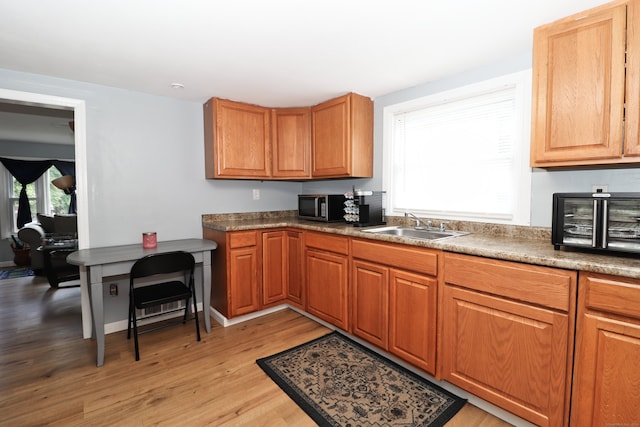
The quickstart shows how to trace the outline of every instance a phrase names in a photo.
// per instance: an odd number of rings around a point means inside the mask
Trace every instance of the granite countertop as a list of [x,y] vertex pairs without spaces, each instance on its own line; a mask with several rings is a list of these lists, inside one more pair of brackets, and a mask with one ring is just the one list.
[[[454,230],[468,231],[472,234],[438,240],[419,240],[405,237],[384,235],[363,232],[363,228],[359,228],[345,223],[324,223],[298,219],[288,211],[249,214],[228,214],[202,215],[202,227],[223,231],[235,231],[287,227],[291,227],[373,240],[404,244],[484,257],[566,269],[609,274],[633,278],[640,278],[640,254],[605,254],[568,249],[554,250],[550,237],[550,229],[535,227],[525,227],[503,226],[492,224],[472,224],[453,221],[447,226]],[[404,218],[390,217],[387,225],[404,225]],[[439,224],[436,219],[433,224]]]

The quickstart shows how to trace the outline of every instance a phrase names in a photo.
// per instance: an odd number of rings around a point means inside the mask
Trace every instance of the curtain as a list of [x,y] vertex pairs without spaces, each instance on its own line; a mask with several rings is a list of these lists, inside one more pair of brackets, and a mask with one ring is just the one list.
[[[52,160],[51,163],[59,170],[62,175],[70,175],[74,177],[74,183],[75,181],[75,162],[70,161]],[[77,212],[76,193],[74,188],[71,192],[70,197],[70,201],[68,209],[68,214],[74,214]]]
[[[18,228],[22,228],[26,223],[32,221],[32,216],[26,190],[26,185],[34,182],[45,172],[52,166],[55,166],[61,173],[75,176],[75,162],[62,161],[56,160],[45,160],[35,161],[0,158],[0,161],[22,186],[19,197],[18,211],[16,224]],[[75,192],[73,192],[69,210],[70,213],[75,213]],[[73,203],[73,212],[70,211]]]

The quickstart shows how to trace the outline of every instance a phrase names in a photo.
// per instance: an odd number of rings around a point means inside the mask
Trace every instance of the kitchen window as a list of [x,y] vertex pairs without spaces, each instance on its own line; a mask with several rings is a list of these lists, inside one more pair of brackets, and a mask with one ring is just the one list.
[[531,172],[529,165],[529,138],[531,98],[531,71],[527,70],[387,107],[384,111],[384,187],[387,191],[387,210],[392,215],[401,215],[407,211],[426,217],[524,225],[530,224],[530,194]]

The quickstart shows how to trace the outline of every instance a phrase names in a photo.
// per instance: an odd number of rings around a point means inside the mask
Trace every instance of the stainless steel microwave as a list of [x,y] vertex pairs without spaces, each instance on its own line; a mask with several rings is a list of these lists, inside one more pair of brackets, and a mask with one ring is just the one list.
[[345,196],[341,194],[307,194],[305,195],[298,195],[298,218],[326,222],[336,222],[343,221]]

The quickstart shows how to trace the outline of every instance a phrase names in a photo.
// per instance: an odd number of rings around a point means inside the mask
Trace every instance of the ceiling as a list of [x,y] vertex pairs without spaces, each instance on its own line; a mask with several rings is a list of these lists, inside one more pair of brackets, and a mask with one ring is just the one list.
[[5,103],[0,103],[0,141],[63,144],[72,145],[74,141],[74,135],[69,123],[73,118],[73,111],[40,107],[21,104]]
[[[603,3],[599,0],[285,0],[142,0],[114,1],[58,0],[54,1],[22,0],[0,0],[0,68],[76,80],[199,102],[215,96],[272,107],[311,105],[350,91],[375,97],[475,68],[531,51],[533,27]],[[172,83],[180,83],[184,88],[171,88]]]

